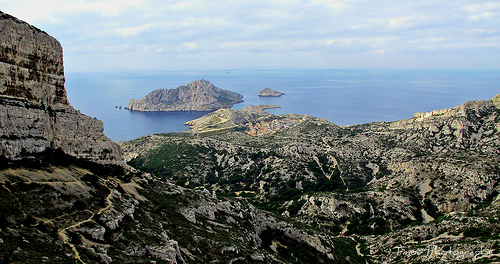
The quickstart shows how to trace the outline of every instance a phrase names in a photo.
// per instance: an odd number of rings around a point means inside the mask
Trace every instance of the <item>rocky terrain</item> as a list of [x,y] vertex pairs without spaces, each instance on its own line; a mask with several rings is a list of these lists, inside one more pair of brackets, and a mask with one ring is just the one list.
[[258,96],[265,97],[279,97],[285,94],[286,93],[276,91],[272,89],[268,88],[266,88],[262,90],[258,93]]
[[244,199],[221,196],[205,188],[192,189],[173,184],[170,178],[139,171],[124,164],[121,148],[103,134],[101,121],[81,114],[69,104],[65,92],[61,45],[56,40],[40,30],[6,14],[0,13],[1,62],[0,71],[0,141],[0,263],[269,263],[364,263],[363,257],[356,252],[356,242],[348,238],[330,236],[319,230],[257,208]]
[[153,91],[140,100],[131,99],[128,106],[126,108],[130,110],[139,111],[213,111],[222,108],[230,108],[235,104],[243,101],[243,96],[240,94],[216,87],[208,81],[204,80],[192,81],[188,85],[180,86],[175,89],[158,89]]
[[[158,176],[172,179],[179,185],[192,189],[203,188],[219,196],[234,197],[246,200],[257,207],[311,227],[333,237],[349,237],[357,246],[357,255],[373,263],[458,262],[490,262],[499,260],[499,191],[500,169],[498,164],[500,144],[500,94],[491,100],[468,102],[454,108],[415,114],[414,118],[393,122],[379,122],[343,127],[312,117],[286,129],[259,135],[249,135],[247,124],[242,124],[230,131],[214,134],[173,133],[146,136],[124,143],[123,147],[130,160],[129,164]],[[266,122],[283,119],[290,116],[268,116]],[[251,125],[258,125],[255,119]]]
[[257,106],[247,106],[242,108],[242,110],[235,110],[226,108],[215,111],[197,119],[186,122],[185,125],[189,125],[193,132],[206,134],[209,133],[215,133],[226,132],[238,127],[243,124],[258,120],[259,118],[263,118],[267,116],[273,116],[273,115],[265,111],[266,109],[281,108],[276,105],[261,105]]

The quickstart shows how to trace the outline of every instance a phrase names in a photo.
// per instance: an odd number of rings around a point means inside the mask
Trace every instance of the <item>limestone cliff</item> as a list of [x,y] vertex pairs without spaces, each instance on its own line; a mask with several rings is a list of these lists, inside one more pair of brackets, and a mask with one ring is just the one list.
[[0,12],[0,157],[9,160],[20,160],[40,155],[49,150],[61,151],[74,157],[105,164],[123,164],[120,147],[104,135],[103,123],[99,120],[82,114],[73,108],[68,101],[64,84],[63,51],[59,42],[44,32],[9,15]]
[[208,81],[202,79],[197,81],[190,82],[188,85],[180,86],[175,89],[158,89],[153,91],[140,100],[131,99],[127,108],[128,109],[138,111],[211,111],[223,108],[230,108],[233,104],[241,102],[242,95],[240,94],[216,87]]

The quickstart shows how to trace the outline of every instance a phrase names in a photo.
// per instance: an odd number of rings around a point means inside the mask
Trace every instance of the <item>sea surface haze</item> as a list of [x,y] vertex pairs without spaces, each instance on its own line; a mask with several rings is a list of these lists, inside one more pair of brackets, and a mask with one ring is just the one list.
[[[422,112],[453,107],[471,100],[489,100],[500,92],[500,71],[419,70],[133,70],[127,71],[73,72],[66,73],[66,87],[70,103],[85,114],[101,119],[104,123],[106,134],[115,141],[128,140],[149,134],[184,131],[190,129],[183,123],[202,116],[209,112],[141,112],[125,110],[130,99],[140,99],[155,89],[172,89],[196,80],[205,79],[218,87],[243,94],[245,102],[237,104],[232,108],[239,109],[248,105],[271,104],[281,105],[280,109],[268,110],[274,114],[297,113],[323,118],[338,125],[358,124],[376,121],[393,121],[413,117],[414,112]],[[280,97],[258,97],[258,92],[267,87],[287,94]],[[122,109],[115,108],[122,105]]]

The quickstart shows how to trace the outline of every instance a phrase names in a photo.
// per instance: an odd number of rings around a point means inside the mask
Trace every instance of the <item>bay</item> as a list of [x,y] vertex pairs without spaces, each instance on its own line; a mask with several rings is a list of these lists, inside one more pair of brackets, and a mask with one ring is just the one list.
[[[86,72],[66,72],[66,87],[70,103],[85,114],[101,119],[104,123],[105,133],[115,141],[128,140],[149,134],[187,130],[185,122],[202,116],[209,112],[141,112],[125,110],[129,99],[139,99],[155,89],[164,88],[172,89],[196,80],[205,79],[218,87],[243,94],[245,102],[237,104],[232,108],[239,109],[248,105],[271,104],[281,105],[280,109],[268,110],[274,114],[297,113],[323,118],[338,125],[348,125],[379,121],[393,121],[413,117],[414,112],[423,112],[453,107],[471,100],[488,100],[500,92],[500,72],[483,70],[472,71],[446,70],[162,70],[151,69],[145,70]],[[258,92],[267,87],[286,93],[281,97],[257,97]],[[114,106],[122,106],[121,110]]]

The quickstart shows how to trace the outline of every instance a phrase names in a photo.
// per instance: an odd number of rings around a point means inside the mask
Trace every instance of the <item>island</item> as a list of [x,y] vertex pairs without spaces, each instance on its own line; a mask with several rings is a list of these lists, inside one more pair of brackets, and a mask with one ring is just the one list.
[[131,99],[126,109],[137,111],[212,111],[224,108],[230,108],[235,104],[243,101],[243,95],[227,90],[219,88],[215,86],[207,80],[202,79],[200,80],[194,81],[174,89],[158,89],[151,92],[143,98],[139,100]]
[[266,88],[259,92],[258,96],[263,97],[280,97],[280,96],[285,94],[286,93],[276,91],[272,89],[268,88]]

